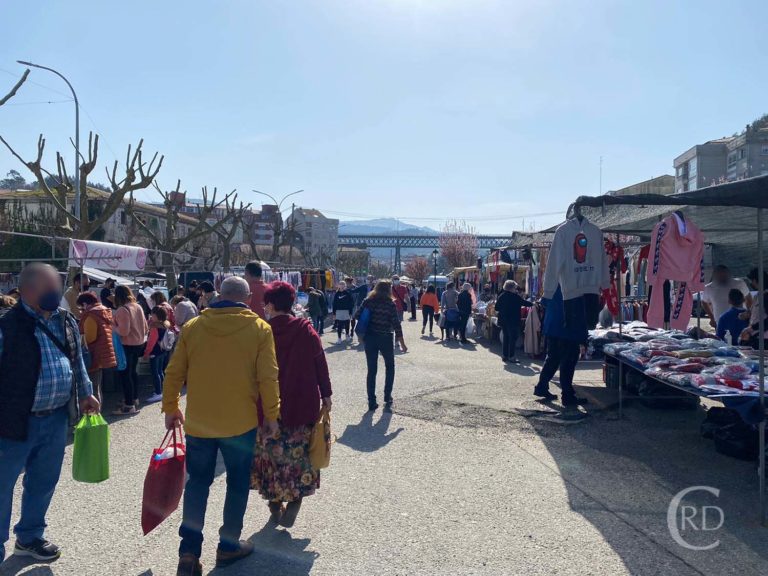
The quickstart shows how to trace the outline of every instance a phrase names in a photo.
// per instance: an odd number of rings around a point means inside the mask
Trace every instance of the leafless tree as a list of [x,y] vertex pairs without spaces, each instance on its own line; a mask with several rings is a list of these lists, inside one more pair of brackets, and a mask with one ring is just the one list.
[[0,98],[0,106],[4,105],[8,101],[15,96],[17,92],[27,79],[31,70],[26,69],[24,73],[20,79],[11,89],[4,97]]
[[475,229],[464,222],[455,221],[448,221],[442,228],[440,233],[438,242],[442,256],[450,268],[472,266],[476,261],[479,243]]
[[389,263],[377,260],[378,261],[372,261],[369,268],[369,275],[371,275],[376,279],[388,279],[392,271],[392,267]]
[[337,268],[347,274],[354,276],[360,276],[365,273],[368,267],[369,254],[367,250],[352,248],[342,248],[338,249],[337,264]]
[[[171,272],[167,279],[169,289],[173,289],[177,286],[174,254],[179,253],[185,246],[200,241],[204,244],[208,238],[226,225],[229,215],[219,219],[212,225],[207,221],[235,194],[234,190],[217,201],[218,191],[215,187],[210,199],[207,186],[202,188],[202,205],[197,205],[195,214],[185,214],[180,211],[186,206],[186,191],[181,192],[181,183],[179,179],[174,190],[163,191],[157,183],[153,181],[153,186],[163,200],[165,227],[162,232],[153,230],[142,220],[141,213],[132,194],[129,201],[127,210],[136,226],[148,237],[153,248],[162,252],[161,263],[166,272]],[[182,233],[181,225],[189,226],[186,233]],[[191,222],[182,220],[182,215],[191,218]]]
[[[0,140],[16,158],[30,170],[37,180],[38,186],[51,200],[59,215],[61,228],[68,231],[70,237],[76,239],[88,239],[107,222],[118,209],[122,206],[126,196],[151,185],[161,168],[163,157],[155,153],[148,165],[144,162],[142,149],[144,140],[140,140],[135,149],[129,146],[125,161],[124,174],[121,179],[117,174],[119,164],[116,160],[111,171],[107,169],[110,191],[106,198],[102,198],[90,191],[87,185],[88,177],[97,165],[99,136],[89,133],[87,159],[81,156],[79,167],[80,205],[79,218],[68,208],[68,198],[75,195],[74,185],[67,172],[64,159],[60,153],[56,152],[56,176],[42,166],[45,149],[45,139],[41,134],[38,140],[37,158],[33,161],[25,161],[1,135]],[[51,188],[45,176],[50,176],[55,185]],[[95,207],[98,198],[99,209],[90,211],[91,202]]]
[[251,204],[244,205],[241,201],[237,207],[237,195],[235,194],[230,201],[229,197],[225,198],[225,214],[222,220],[227,224],[213,230],[223,244],[222,249],[222,267],[225,272],[229,272],[231,265],[232,256],[231,252],[232,242],[238,230],[242,225],[244,219],[250,210]]
[[430,265],[426,258],[422,257],[416,257],[406,263],[405,270],[405,274],[417,284],[422,284],[425,279],[430,275]]

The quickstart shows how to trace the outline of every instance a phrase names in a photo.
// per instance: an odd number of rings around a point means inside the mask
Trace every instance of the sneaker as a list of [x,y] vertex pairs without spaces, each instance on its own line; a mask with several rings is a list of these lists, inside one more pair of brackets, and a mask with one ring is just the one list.
[[125,416],[134,415],[138,413],[137,408],[133,405],[128,406],[123,406],[113,411],[111,415],[120,416]]
[[343,342],[341,338],[339,338],[336,343],[337,345],[341,345]]
[[377,410],[379,407],[380,406],[376,403],[372,404],[369,404],[368,408],[369,412],[373,412]]
[[158,394],[156,393],[147,398],[146,398],[145,402],[146,404],[150,404],[160,402],[163,398],[163,397],[162,393]]
[[254,550],[254,546],[251,542],[241,540],[238,545],[237,549],[233,551],[224,551],[219,548],[216,554],[216,567],[226,567],[252,554]]
[[583,405],[588,404],[588,399],[574,396],[575,397],[563,398],[562,401],[563,406],[568,407],[574,407]]
[[189,553],[181,556],[179,562],[177,569],[176,576],[202,576],[203,570],[198,558],[193,554]]
[[14,555],[21,556],[31,557],[37,560],[47,562],[51,562],[60,558],[61,554],[60,548],[54,544],[44,539],[36,539],[26,545],[22,544],[18,541],[15,542]]

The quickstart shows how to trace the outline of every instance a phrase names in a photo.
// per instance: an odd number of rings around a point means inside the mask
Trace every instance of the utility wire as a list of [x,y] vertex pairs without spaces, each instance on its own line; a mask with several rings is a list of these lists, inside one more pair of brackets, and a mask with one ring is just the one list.
[[[33,84],[46,89],[59,95],[69,97],[71,95],[64,92],[41,83],[35,81],[28,78],[26,82]],[[3,68],[0,68],[0,72],[3,72],[12,76],[16,78],[21,78],[22,74],[18,74]]]

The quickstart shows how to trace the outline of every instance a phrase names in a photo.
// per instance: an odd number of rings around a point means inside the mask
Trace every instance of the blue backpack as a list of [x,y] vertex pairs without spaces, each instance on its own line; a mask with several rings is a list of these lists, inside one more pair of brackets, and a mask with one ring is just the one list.
[[363,339],[367,331],[370,321],[371,315],[371,311],[369,308],[365,307],[362,311],[359,319],[357,323],[355,328],[355,332],[359,339]]

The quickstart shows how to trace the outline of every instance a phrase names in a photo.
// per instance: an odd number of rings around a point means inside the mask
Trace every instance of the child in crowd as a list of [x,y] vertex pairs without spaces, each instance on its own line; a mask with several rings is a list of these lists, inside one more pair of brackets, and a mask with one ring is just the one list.
[[154,394],[147,399],[146,403],[154,403],[162,400],[163,385],[166,367],[170,356],[166,334],[171,328],[165,307],[155,306],[151,311],[149,319],[149,333],[144,355],[144,360],[148,359],[150,363],[150,370],[153,378]]
[[721,315],[717,322],[716,336],[720,339],[725,341],[726,333],[730,333],[731,341],[734,344],[738,344],[741,334],[748,326],[748,321],[739,319],[739,315],[745,312],[744,305],[744,296],[740,289],[731,289],[728,295],[729,303],[731,307],[728,311]]

